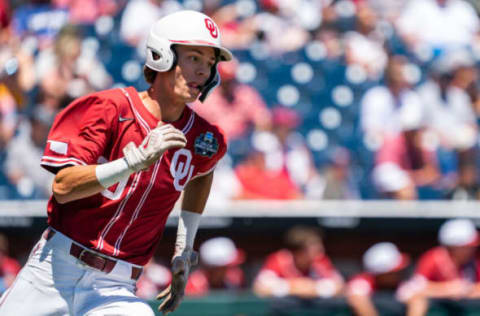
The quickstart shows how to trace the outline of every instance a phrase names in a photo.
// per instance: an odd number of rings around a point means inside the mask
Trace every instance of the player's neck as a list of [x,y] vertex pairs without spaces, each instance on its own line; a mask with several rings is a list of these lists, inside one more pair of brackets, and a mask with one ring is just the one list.
[[181,118],[183,112],[186,105],[185,103],[179,103],[175,104],[172,100],[167,100],[169,99],[161,96],[162,95],[157,95],[153,89],[149,89],[149,90],[138,93],[144,105],[153,116],[162,121],[167,122],[174,122]]

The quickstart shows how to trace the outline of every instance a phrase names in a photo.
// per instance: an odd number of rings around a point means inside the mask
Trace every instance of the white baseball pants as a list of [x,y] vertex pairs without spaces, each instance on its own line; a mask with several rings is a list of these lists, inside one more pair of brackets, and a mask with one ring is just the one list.
[[124,261],[118,261],[111,272],[107,274],[93,269],[85,265],[69,254],[72,240],[58,232],[48,242],[42,237],[32,251],[28,260],[13,284],[0,299],[0,316],[63,316],[67,315],[78,316],[154,316],[154,312],[146,302],[135,296],[135,281],[130,278],[132,265]]

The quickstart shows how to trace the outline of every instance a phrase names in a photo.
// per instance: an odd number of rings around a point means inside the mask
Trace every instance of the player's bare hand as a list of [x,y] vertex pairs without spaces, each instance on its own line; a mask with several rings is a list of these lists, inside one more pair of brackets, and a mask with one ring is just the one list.
[[198,263],[198,254],[194,251],[185,251],[182,255],[174,257],[172,261],[172,281],[170,285],[156,297],[156,299],[163,300],[157,309],[165,315],[174,311],[178,307],[184,296],[185,289],[188,279],[189,272],[192,266]]
[[133,170],[138,171],[146,169],[160,158],[165,151],[174,148],[182,148],[186,146],[187,141],[183,132],[177,129],[170,124],[156,126],[156,128],[150,131],[143,141],[138,147],[132,142],[128,143],[123,149],[124,156],[129,167]]

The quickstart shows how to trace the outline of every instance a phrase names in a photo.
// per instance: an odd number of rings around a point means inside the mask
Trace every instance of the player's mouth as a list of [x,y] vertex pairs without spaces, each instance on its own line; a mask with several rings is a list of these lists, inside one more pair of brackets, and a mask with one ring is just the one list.
[[201,85],[197,83],[193,82],[190,82],[187,84],[190,89],[191,90],[195,92],[195,93],[199,93],[201,88]]

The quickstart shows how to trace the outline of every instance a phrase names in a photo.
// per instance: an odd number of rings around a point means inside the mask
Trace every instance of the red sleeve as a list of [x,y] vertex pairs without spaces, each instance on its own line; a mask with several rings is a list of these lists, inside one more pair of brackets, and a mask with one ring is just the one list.
[[415,273],[416,274],[424,276],[426,279],[430,280],[434,280],[435,278],[435,271],[437,270],[434,258],[435,253],[431,250],[421,256],[418,262],[417,267]]
[[117,117],[117,108],[110,99],[93,94],[79,99],[75,101],[57,115],[49,134],[47,142],[41,162],[41,166],[53,173],[57,172],[63,167],[73,165],[85,165],[96,164],[99,157],[103,154],[116,127],[114,118]]
[[335,268],[328,257],[324,255],[315,260],[314,265],[313,263],[313,268],[318,276],[321,278],[331,278],[335,276],[340,276],[340,275]]
[[278,277],[286,279],[299,276],[296,270],[293,266],[291,256],[289,252],[285,250],[280,250],[271,254],[267,257],[265,262],[262,268],[261,267],[261,272],[266,270],[274,272]]
[[244,275],[243,270],[238,267],[231,267],[227,269],[225,276],[225,283],[231,288],[237,289],[242,287],[244,284],[245,278],[244,280]]

